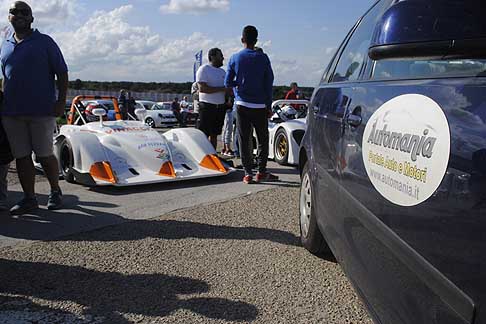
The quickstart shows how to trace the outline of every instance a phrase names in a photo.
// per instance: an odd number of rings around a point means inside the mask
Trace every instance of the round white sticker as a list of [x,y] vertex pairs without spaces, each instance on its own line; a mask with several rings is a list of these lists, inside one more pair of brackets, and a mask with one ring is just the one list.
[[393,203],[402,206],[415,206],[430,198],[439,186],[446,172],[449,160],[450,150],[450,130],[445,114],[436,102],[426,96],[415,94],[406,94],[392,99],[381,106],[371,117],[367,123],[363,136],[362,151],[365,168],[372,183],[379,193]]

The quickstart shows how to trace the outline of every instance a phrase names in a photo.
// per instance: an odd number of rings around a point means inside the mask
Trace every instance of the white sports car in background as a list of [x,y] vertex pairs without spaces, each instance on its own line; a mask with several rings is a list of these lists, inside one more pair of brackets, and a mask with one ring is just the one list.
[[[139,121],[99,121],[87,123],[83,120],[81,112],[77,109],[76,102],[92,98],[80,96],[73,99],[70,117],[67,125],[62,126],[54,141],[55,153],[59,160],[62,176],[69,182],[76,182],[87,185],[99,185],[124,186],[185,180],[199,178],[223,176],[233,171],[217,157],[216,152],[203,133],[194,128],[175,129],[161,134]],[[104,109],[94,109],[92,113],[100,118],[107,114]],[[115,97],[106,97],[114,102],[115,110],[120,111]],[[139,109],[135,113],[143,115],[143,111]],[[78,125],[81,118],[83,125]]]
[[[306,120],[307,110],[310,104],[309,100],[278,100],[272,103],[272,107],[274,114],[269,121],[269,159],[273,159],[278,163],[282,165],[299,165],[299,148],[306,129]],[[300,107],[296,110],[293,106]]]
[[156,103],[152,101],[141,100],[137,100],[135,109],[145,109],[146,111],[145,117],[139,116],[137,114],[137,118],[144,121],[144,123],[153,128],[160,127],[171,127],[179,124],[174,114],[171,110]]

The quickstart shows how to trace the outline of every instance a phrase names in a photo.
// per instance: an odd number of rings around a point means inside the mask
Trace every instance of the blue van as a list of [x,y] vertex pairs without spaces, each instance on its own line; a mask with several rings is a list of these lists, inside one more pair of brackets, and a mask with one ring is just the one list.
[[308,127],[300,148],[299,163],[301,174],[300,213],[301,242],[313,254],[334,256],[349,278],[376,323],[447,324],[486,324],[486,32],[485,5],[479,0],[380,0],[356,23],[335,53],[311,99],[307,123]]

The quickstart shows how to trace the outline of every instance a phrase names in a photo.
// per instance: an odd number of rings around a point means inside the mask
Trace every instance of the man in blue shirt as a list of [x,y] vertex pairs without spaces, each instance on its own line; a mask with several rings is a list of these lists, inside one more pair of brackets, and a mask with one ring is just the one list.
[[[14,30],[14,34],[3,42],[0,52],[1,67],[3,76],[2,89],[4,93],[4,101],[1,113],[2,121],[16,161],[18,176],[24,192],[24,198],[9,210],[12,215],[21,215],[39,207],[34,191],[35,177],[35,171],[31,156],[33,150],[41,164],[49,181],[51,189],[47,205],[48,209],[59,209],[62,205],[62,194],[58,183],[59,173],[58,161],[53,153],[53,136],[56,125],[55,118],[64,114],[68,81],[67,67],[59,47],[50,37],[32,29],[31,25],[34,20],[30,6],[22,1],[16,1],[9,9],[9,20]],[[55,76],[58,82],[58,94],[56,97]]]
[[241,40],[245,48],[232,56],[229,61],[225,80],[225,86],[234,88],[238,131],[239,135],[240,154],[245,174],[243,182],[248,184],[254,182],[252,169],[253,155],[251,146],[253,127],[257,135],[258,147],[257,159],[258,163],[258,171],[255,181],[257,182],[278,180],[278,177],[268,172],[266,167],[268,158],[269,141],[268,122],[268,111],[271,107],[274,76],[269,58],[264,52],[255,49],[259,31],[253,26],[246,26],[243,31]]

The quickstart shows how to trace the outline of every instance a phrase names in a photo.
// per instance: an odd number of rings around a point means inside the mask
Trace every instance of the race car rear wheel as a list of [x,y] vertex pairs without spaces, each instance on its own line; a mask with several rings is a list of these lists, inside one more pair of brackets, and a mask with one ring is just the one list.
[[155,126],[155,122],[153,118],[149,117],[147,117],[145,121],[145,125],[146,124],[152,128],[156,127]]
[[301,242],[304,248],[316,255],[322,257],[332,256],[332,253],[322,235],[318,227],[315,213],[312,183],[308,162],[306,162],[302,170],[299,206],[299,211],[300,215],[299,219],[301,238]]
[[275,162],[282,165],[286,165],[288,163],[289,147],[289,142],[287,134],[285,130],[286,129],[280,128],[277,132],[275,136],[274,147],[274,156]]
[[68,182],[73,183],[75,182],[75,178],[72,169],[74,165],[74,160],[71,143],[65,137],[60,145],[59,158],[60,167],[63,178]]

